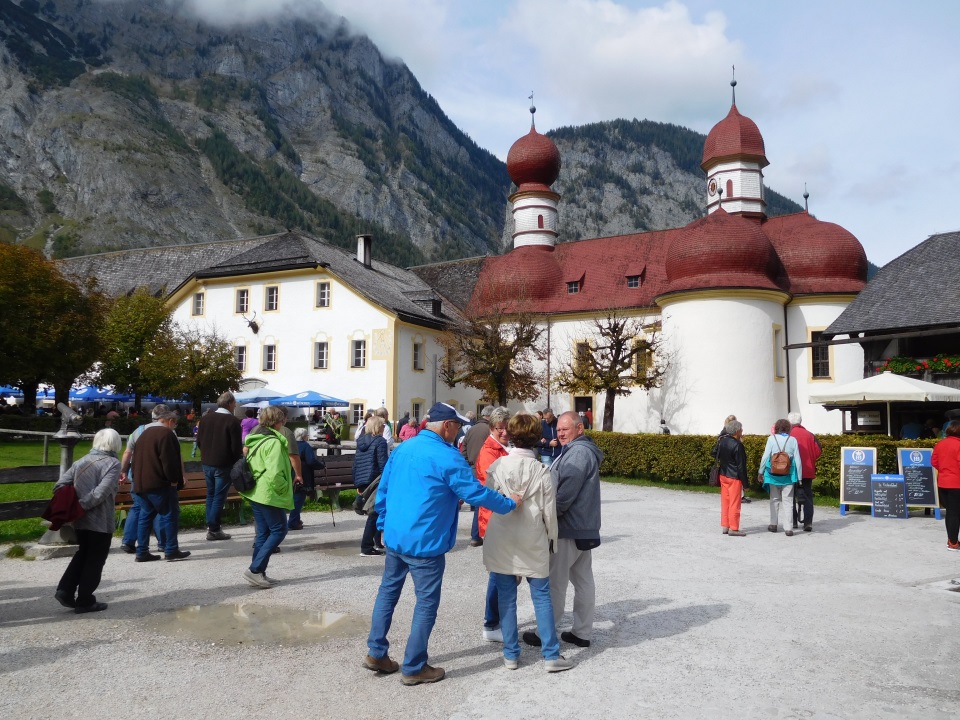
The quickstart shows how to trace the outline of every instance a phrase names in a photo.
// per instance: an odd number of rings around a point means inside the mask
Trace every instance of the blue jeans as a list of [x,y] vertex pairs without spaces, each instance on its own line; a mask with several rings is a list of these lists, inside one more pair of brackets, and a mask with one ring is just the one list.
[[[550,593],[549,578],[527,578],[529,585],[537,623],[537,632],[541,640],[541,652],[545,660],[552,660],[560,657],[560,648],[554,618]],[[504,658],[515,660],[519,658],[521,651],[518,638],[517,611],[517,584],[515,576],[496,573],[491,573],[498,590],[501,628],[504,644]]]
[[293,494],[294,508],[289,514],[288,521],[288,527],[292,528],[293,526],[298,525],[301,521],[301,513],[307,497],[307,493],[303,486],[294,486],[300,488],[299,490],[295,489]]
[[541,455],[540,459],[545,466],[550,467],[554,461],[554,457],[550,455]]
[[479,506],[473,506],[472,511],[473,515],[471,529],[471,540],[479,540],[481,539],[479,531],[478,518]]
[[256,533],[251,564],[249,568],[252,573],[258,574],[266,571],[272,551],[281,544],[287,533],[287,514],[283,509],[255,502],[250,501],[255,521]]
[[206,523],[209,531],[216,532],[221,530],[221,518],[224,505],[231,486],[230,473],[230,467],[217,467],[203,464],[202,468],[204,473],[207,491],[206,500]]
[[445,567],[445,555],[428,558],[419,558],[399,554],[387,547],[383,575],[374,608],[368,643],[370,656],[379,660],[387,655],[389,647],[387,636],[391,626],[394,610],[399,600],[408,572],[413,577],[416,600],[410,634],[406,646],[402,667],[403,675],[414,675],[421,672],[428,659],[427,646],[435,622],[440,600],[442,579]]
[[500,625],[499,605],[498,598],[498,592],[494,573],[490,573],[489,575],[485,601],[485,612],[484,629],[489,630],[497,629]]
[[180,510],[177,490],[174,486],[167,489],[139,494],[141,506],[138,525],[137,549],[136,553],[137,557],[145,557],[148,553],[150,531],[155,519],[159,516],[160,524],[160,540],[163,544],[165,554],[175,553],[178,549],[178,534]]
[[[126,545],[135,545],[138,539],[139,526],[139,519],[141,511],[141,501],[137,495],[131,492],[132,506],[128,511],[124,524],[122,543]],[[153,529],[158,539],[158,545],[162,550],[163,546],[161,521],[159,515],[154,518]]]

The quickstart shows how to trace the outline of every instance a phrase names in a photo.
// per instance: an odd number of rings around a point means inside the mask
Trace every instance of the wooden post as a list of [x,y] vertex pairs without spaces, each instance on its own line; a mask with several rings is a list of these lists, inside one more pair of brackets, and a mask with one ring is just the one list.
[[43,442],[43,458],[42,465],[47,465],[49,456],[49,435],[44,435]]

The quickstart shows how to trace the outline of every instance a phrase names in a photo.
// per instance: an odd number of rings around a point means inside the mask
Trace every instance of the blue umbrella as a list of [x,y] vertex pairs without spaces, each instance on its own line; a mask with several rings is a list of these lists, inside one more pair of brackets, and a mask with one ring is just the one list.
[[276,398],[283,397],[284,393],[266,387],[235,393],[235,398],[240,405],[251,404],[256,404],[268,401]]
[[22,390],[19,388],[7,385],[3,385],[5,386],[0,386],[0,394],[3,394],[9,397],[22,398],[23,396]]
[[69,395],[70,400],[82,402],[103,401],[129,402],[133,401],[134,397],[128,394],[116,393],[111,390],[104,389],[93,386],[87,386],[80,388],[71,388]]
[[269,405],[281,405],[289,407],[348,407],[348,402],[338,398],[327,395],[314,391],[305,391],[296,394],[275,398],[269,400]]

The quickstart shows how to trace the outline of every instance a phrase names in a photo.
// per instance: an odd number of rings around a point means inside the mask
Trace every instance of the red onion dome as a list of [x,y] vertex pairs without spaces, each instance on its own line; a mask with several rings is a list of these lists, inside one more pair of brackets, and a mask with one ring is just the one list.
[[727,116],[712,128],[705,141],[701,168],[705,170],[718,161],[734,157],[756,161],[763,167],[769,164],[765,156],[765,148],[762,136],[756,124],[748,117],[741,115],[734,102]]
[[677,234],[667,250],[665,268],[668,283],[667,292],[720,288],[740,288],[779,289],[774,280],[777,274],[777,257],[769,240],[756,222],[731,214],[720,208],[713,213],[689,224]]
[[562,165],[559,151],[551,139],[537,132],[532,126],[530,132],[516,141],[511,148],[507,157],[507,171],[513,181],[520,190],[547,189],[556,181]]
[[515,302],[521,305],[530,300],[542,300],[550,297],[563,287],[563,275],[551,246],[531,245],[517,248],[504,255],[490,259],[484,270],[477,288],[478,298],[482,306],[500,305],[504,306]]
[[849,293],[861,291],[866,283],[868,264],[866,254],[861,244],[853,234],[837,224],[821,221],[805,212],[783,218],[783,230],[773,242],[788,282],[790,291],[796,294],[811,293]]

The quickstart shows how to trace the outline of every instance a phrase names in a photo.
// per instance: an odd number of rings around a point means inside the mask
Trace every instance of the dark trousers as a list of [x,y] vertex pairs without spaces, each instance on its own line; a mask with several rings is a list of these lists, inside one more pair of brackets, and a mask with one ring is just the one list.
[[811,525],[814,513],[813,491],[812,488],[814,478],[806,478],[801,480],[797,488],[798,492],[795,492],[795,501],[794,518],[796,522],[802,525]]
[[96,601],[94,593],[101,580],[102,572],[110,549],[112,534],[88,530],[77,529],[76,533],[78,540],[78,549],[68,565],[57,587],[57,591],[69,593],[72,597],[76,592],[76,606],[83,607],[93,605]]
[[472,508],[472,512],[471,535],[471,540],[480,540],[481,538],[479,530],[479,522],[478,520],[479,506],[477,506]]
[[368,514],[361,541],[361,552],[369,553],[375,549],[375,542],[377,535],[377,523],[378,515],[375,511]]
[[940,487],[938,490],[941,504],[945,509],[945,518],[948,540],[952,543],[957,543],[960,532],[960,488],[946,488]]

